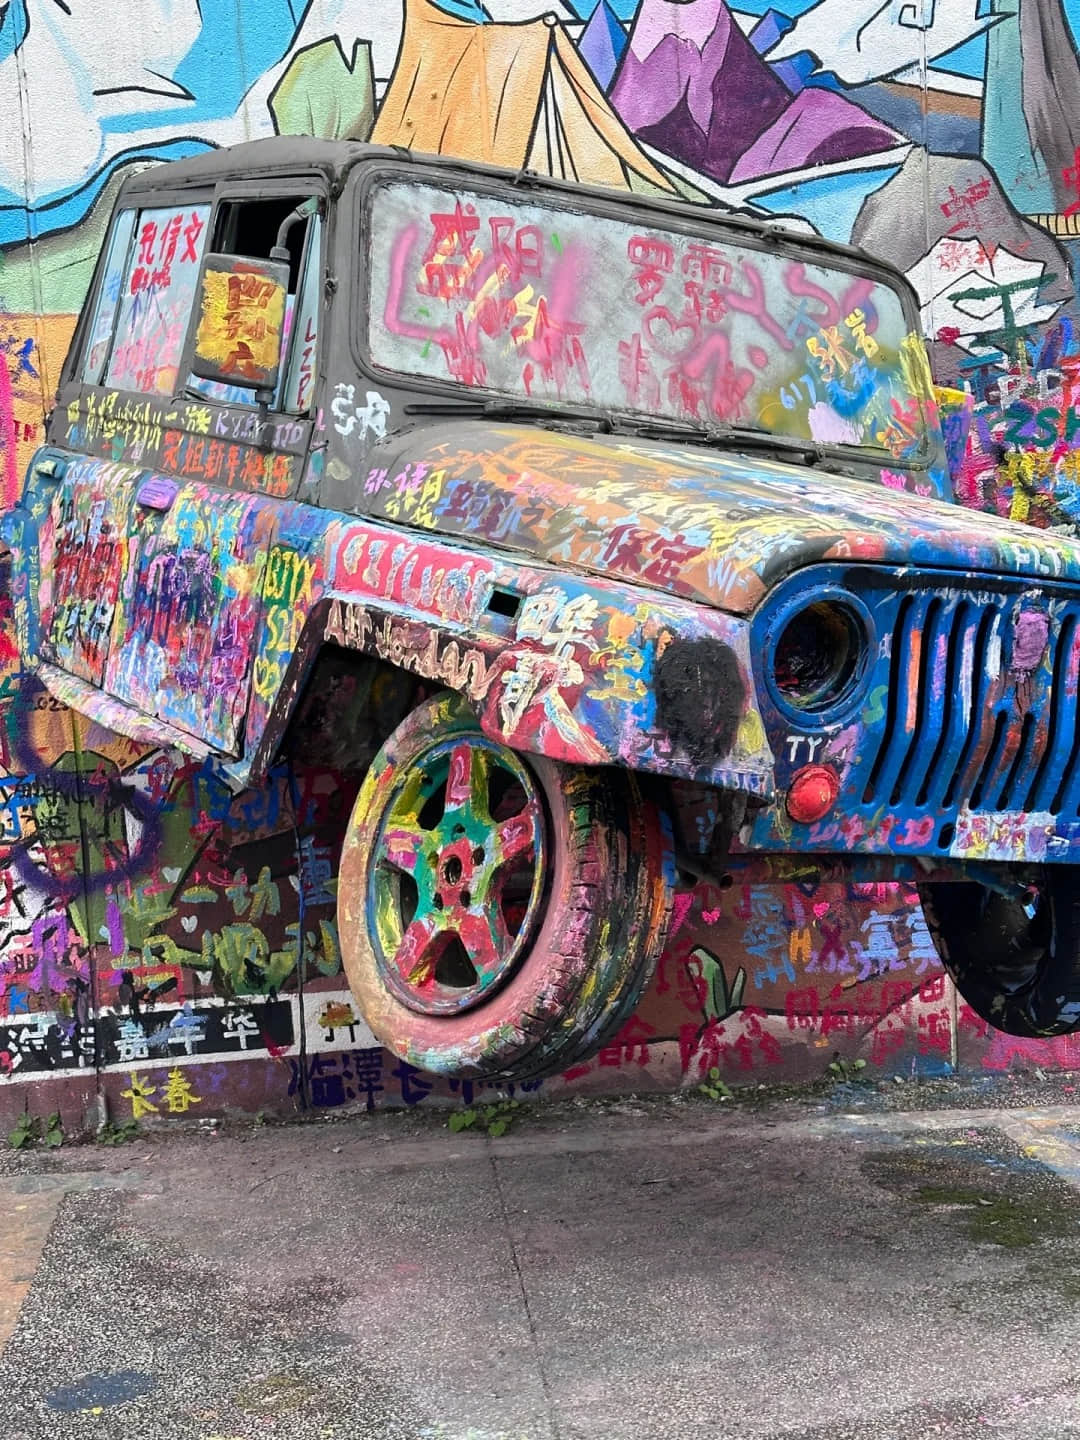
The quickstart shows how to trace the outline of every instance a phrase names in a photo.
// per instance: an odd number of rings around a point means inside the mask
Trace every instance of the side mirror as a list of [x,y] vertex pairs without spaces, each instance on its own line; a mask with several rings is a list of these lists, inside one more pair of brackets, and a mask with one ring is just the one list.
[[290,265],[282,261],[210,253],[205,260],[201,281],[199,318],[190,369],[197,377],[256,390],[256,398],[268,403],[276,391],[279,377]]

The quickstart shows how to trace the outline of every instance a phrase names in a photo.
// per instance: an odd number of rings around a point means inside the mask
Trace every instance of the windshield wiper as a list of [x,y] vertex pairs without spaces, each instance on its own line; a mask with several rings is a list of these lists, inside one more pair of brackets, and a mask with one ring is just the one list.
[[577,410],[539,403],[490,400],[489,401],[412,402],[403,407],[405,415],[467,417],[497,420],[515,420],[528,419],[590,424],[601,434],[617,433],[633,438],[681,441],[737,450],[756,450],[801,460],[805,465],[819,465],[822,460],[822,451],[818,444],[745,427],[720,424],[615,418],[605,412]]
[[785,456],[799,456],[806,465],[818,465],[822,459],[822,447],[816,442],[799,440],[792,437],[776,435],[745,427],[722,426],[710,428],[710,442],[726,448],[772,451]]
[[710,437],[709,427],[689,422],[650,420],[626,420],[620,422],[621,429],[634,437],[663,440],[667,439],[686,442],[707,443]]
[[669,423],[645,421],[632,427],[632,434],[642,438],[669,439],[701,443],[734,450],[759,450],[799,459],[809,466],[821,463],[822,453],[820,445],[751,428],[720,424]]
[[430,416],[456,416],[498,420],[536,419],[591,424],[601,433],[611,433],[613,428],[611,418],[602,412],[573,410],[551,405],[516,402],[463,400],[456,402],[412,402],[403,407],[405,415]]

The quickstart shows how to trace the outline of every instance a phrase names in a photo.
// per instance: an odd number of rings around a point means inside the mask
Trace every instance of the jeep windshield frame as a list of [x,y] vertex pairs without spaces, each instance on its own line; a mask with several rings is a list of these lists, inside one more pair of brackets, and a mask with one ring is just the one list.
[[[670,438],[737,448],[741,440],[758,450],[812,455],[842,464],[925,472],[943,460],[915,293],[902,274],[852,248],[801,235],[747,217],[723,215],[681,201],[635,196],[617,198],[612,192],[576,186],[527,173],[507,175],[485,166],[468,166],[435,157],[373,158],[352,168],[340,220],[341,245],[352,244],[359,277],[349,326],[353,357],[362,372],[383,385],[490,413],[519,408],[521,417],[581,420],[586,416],[625,434],[663,432]],[[902,399],[907,402],[914,438],[903,451],[797,427],[759,424],[739,414],[687,414],[658,405],[643,407],[569,388],[560,396],[547,396],[492,383],[488,376],[467,381],[425,368],[394,363],[373,344],[380,311],[390,308],[390,249],[378,254],[379,197],[394,185],[442,193],[451,204],[473,205],[482,224],[473,234],[482,234],[489,218],[475,202],[498,202],[506,214],[535,210],[538,205],[560,217],[560,223],[636,227],[665,242],[720,247],[762,264],[803,266],[797,274],[815,296],[821,295],[808,268],[879,288],[895,300],[895,312],[902,323],[903,360],[896,356],[893,369],[903,373]],[[811,358],[804,339],[819,340],[823,325],[804,325],[792,352],[802,351],[797,369],[806,371]],[[411,334],[417,350],[441,349],[434,332],[425,339]],[[775,413],[790,413],[797,401],[779,400]],[[842,337],[853,348],[859,340],[847,326]],[[868,358],[864,335],[862,348],[853,352],[860,361]],[[872,343],[876,310],[865,326]],[[812,388],[806,385],[804,403],[810,408]],[[404,269],[409,256],[398,260],[399,275]],[[424,213],[418,202],[412,218]]]

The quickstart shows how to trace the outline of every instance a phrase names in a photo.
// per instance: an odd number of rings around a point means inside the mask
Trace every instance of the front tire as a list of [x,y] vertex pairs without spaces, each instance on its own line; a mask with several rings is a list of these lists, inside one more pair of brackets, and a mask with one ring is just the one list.
[[443,694],[417,707],[388,738],[364,779],[346,833],[339,878],[338,921],[345,971],[364,1018],[381,1044],[416,1067],[450,1077],[519,1080],[555,1073],[595,1051],[632,1011],[662,952],[669,919],[674,876],[670,828],[629,772],[587,770],[517,753],[485,736],[469,707],[456,695]]
[[919,889],[927,924],[944,965],[964,1000],[985,1022],[1009,1034],[1030,1038],[1066,1035],[1080,1028],[1080,885],[1072,867],[1047,866],[1025,895],[1009,896],[983,885],[967,882],[924,884]]

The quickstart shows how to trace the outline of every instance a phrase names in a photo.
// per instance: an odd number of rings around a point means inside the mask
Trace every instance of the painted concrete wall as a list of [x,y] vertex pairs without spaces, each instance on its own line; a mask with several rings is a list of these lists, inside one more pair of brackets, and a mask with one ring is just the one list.
[[[12,504],[36,442],[118,183],[129,168],[279,131],[367,138],[433,149],[647,192],[668,185],[703,203],[786,218],[893,260],[918,289],[958,489],[965,503],[1045,526],[1072,526],[1080,512],[1080,342],[1075,319],[1080,245],[1080,0],[801,0],[604,1],[544,0],[309,0],[11,0],[0,8],[0,500]],[[448,1090],[378,1050],[348,1002],[334,922],[336,864],[351,783],[329,770],[304,772],[233,799],[200,770],[117,738],[65,711],[19,669],[5,562],[0,559],[0,1107],[63,1111],[71,1124],[102,1089],[116,1118],[211,1114],[227,1105],[258,1109],[429,1102]],[[989,1032],[956,997],[941,972],[914,897],[896,886],[817,886],[763,881],[723,892],[706,883],[677,896],[675,941],[645,1000],[616,1043],[544,1090],[691,1085],[714,1065],[733,1083],[812,1078],[838,1053],[884,1073],[1076,1063],[1080,1041],[1022,1043]]]

